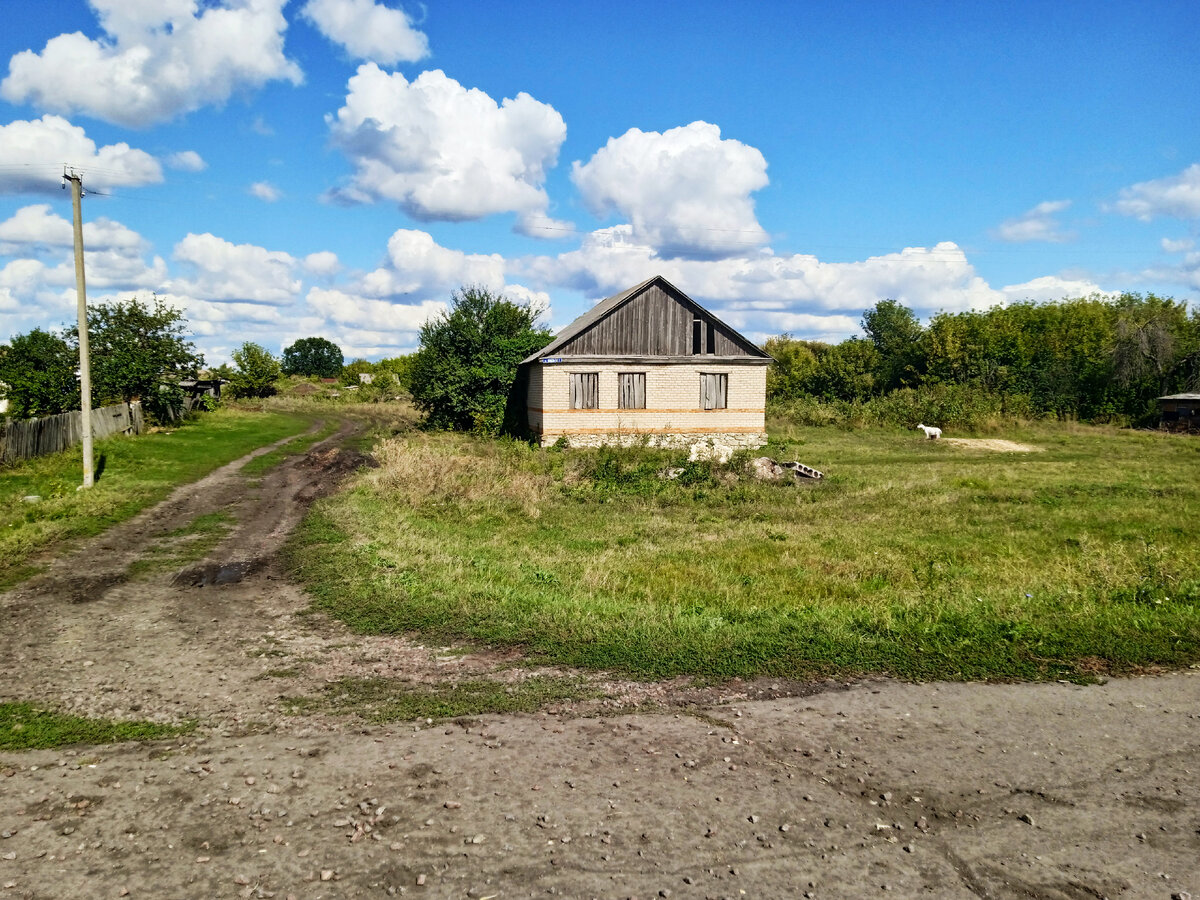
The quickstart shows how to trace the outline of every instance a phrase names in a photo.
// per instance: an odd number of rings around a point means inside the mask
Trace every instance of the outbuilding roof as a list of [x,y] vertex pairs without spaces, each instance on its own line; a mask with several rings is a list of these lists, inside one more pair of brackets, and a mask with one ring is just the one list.
[[1157,398],[1160,400],[1200,400],[1200,393],[1180,393],[1178,394],[1168,395]]

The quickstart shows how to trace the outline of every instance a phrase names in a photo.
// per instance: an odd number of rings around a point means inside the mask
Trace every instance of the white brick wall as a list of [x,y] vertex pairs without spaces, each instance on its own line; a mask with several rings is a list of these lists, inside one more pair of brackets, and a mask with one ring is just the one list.
[[[683,436],[730,435],[765,436],[765,365],[723,365],[716,360],[708,362],[643,365],[598,365],[563,363],[534,365],[530,374],[529,399],[529,425],[534,434],[540,434],[544,443],[551,443],[561,436],[624,436],[646,434],[671,434]],[[598,372],[599,409],[571,411],[569,384],[573,372]],[[617,409],[619,372],[646,372],[646,410]],[[723,373],[728,375],[727,409],[720,410],[701,409],[700,374]]]

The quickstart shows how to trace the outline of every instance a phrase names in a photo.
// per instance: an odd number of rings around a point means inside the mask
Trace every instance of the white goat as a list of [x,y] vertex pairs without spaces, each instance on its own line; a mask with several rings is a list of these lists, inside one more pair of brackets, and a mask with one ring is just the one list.
[[923,431],[928,439],[933,440],[940,438],[942,434],[942,430],[938,427],[926,426],[922,424],[918,424],[917,429]]

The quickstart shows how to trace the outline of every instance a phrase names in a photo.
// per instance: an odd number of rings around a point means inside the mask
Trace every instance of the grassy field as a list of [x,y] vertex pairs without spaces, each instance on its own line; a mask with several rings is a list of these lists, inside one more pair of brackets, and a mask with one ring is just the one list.
[[921,440],[911,432],[790,427],[776,424],[768,454],[798,460],[828,473],[819,484],[765,484],[738,476],[739,466],[692,465],[674,482],[657,476],[671,457],[647,452],[552,451],[449,434],[406,433],[385,441],[375,450],[382,467],[363,474],[353,489],[319,503],[291,544],[291,562],[323,608],[363,633],[423,632],[440,640],[522,646],[531,660],[613,670],[647,678],[686,674],[719,678],[765,674],[811,677],[885,673],[908,679],[1077,679],[1191,664],[1200,659],[1200,442],[1195,438],[1082,426],[1040,426],[1002,436],[1038,446],[1040,453],[998,453]]
[[[93,488],[87,491],[75,491],[81,480],[81,452],[78,448],[0,469],[0,589],[6,589],[37,571],[29,558],[60,540],[95,534],[161,500],[175,487],[195,480],[254,449],[305,430],[312,417],[292,412],[256,413],[223,408],[179,427],[134,437],[117,437],[95,444],[95,460],[103,469]],[[24,502],[26,496],[40,497],[36,502]]]

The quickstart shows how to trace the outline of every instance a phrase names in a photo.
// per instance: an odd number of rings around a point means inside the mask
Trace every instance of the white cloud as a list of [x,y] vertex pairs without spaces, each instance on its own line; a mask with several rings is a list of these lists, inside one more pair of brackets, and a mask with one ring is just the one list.
[[301,264],[306,271],[314,275],[324,277],[330,277],[337,274],[343,268],[336,254],[330,251],[319,251],[310,254],[303,258]]
[[311,310],[336,323],[370,329],[381,332],[399,332],[416,333],[426,321],[448,308],[443,301],[424,300],[416,304],[395,303],[361,296],[338,290],[323,289],[314,287],[308,291],[307,304]]
[[1055,276],[1042,276],[1023,283],[1006,286],[1000,289],[1006,298],[1006,302],[1017,302],[1025,300],[1031,300],[1039,302],[1052,302],[1070,298],[1076,298],[1107,293],[1097,284],[1089,280],[1062,278]]
[[515,212],[524,217],[544,214],[549,202],[543,186],[547,170],[556,163],[558,151],[566,135],[566,126],[558,112],[523,92],[499,104],[479,89],[467,89],[440,71],[425,72],[410,83],[399,73],[388,74],[372,63],[361,66],[349,82],[345,105],[328,120],[334,142],[357,169],[349,183],[330,194],[334,199],[351,203],[392,200],[418,220],[472,221],[496,213]]
[[658,133],[631,129],[619,138],[612,138],[585,164],[575,161],[571,175],[589,208],[601,218],[614,211],[630,221],[633,239],[656,249],[661,255],[712,258],[741,254],[768,241],[767,234],[756,219],[751,193],[767,185],[767,163],[760,151],[736,140],[721,138],[719,126],[700,121]]
[[1072,235],[1060,230],[1060,223],[1054,218],[1056,214],[1070,208],[1071,200],[1041,202],[1020,216],[1007,220],[999,225],[993,232],[993,236],[1002,241],[1019,243],[1026,242],[1061,242],[1071,239]]
[[277,187],[266,181],[252,183],[248,190],[251,195],[258,199],[268,203],[273,203],[277,201],[282,197],[282,193]]
[[470,254],[440,246],[424,231],[399,229],[388,239],[388,263],[364,276],[358,287],[361,293],[376,297],[389,297],[419,295],[448,295],[450,291],[464,284],[478,284],[497,291],[504,285],[505,260],[498,254]]
[[[6,255],[15,255],[16,249],[4,245],[45,245],[51,247],[73,247],[74,235],[72,222],[52,212],[48,203],[22,207],[0,225],[0,244]],[[140,235],[120,223],[103,217],[83,223],[83,242],[86,250],[97,249],[119,250],[128,253],[139,253],[145,249],[145,241]]]
[[1175,240],[1163,237],[1161,240],[1161,245],[1164,251],[1171,253],[1181,253],[1192,249],[1195,245],[1195,241],[1191,238],[1183,238]]
[[[1148,268],[1139,273],[1140,280],[1150,284],[1177,284],[1187,289],[1200,291],[1200,251],[1187,252],[1177,264],[1157,266]],[[1196,309],[1194,301],[1192,305]]]
[[664,259],[631,238],[629,225],[614,229],[606,229],[585,240],[582,248],[554,257],[543,256],[514,261],[510,272],[539,285],[566,286],[597,298],[613,294],[658,272],[699,302],[724,308],[811,312],[825,310],[858,312],[889,297],[925,314],[942,309],[953,311],[987,307],[1004,301],[1004,294],[987,285],[954,242],[942,242],[931,248],[916,247],[851,263],[825,263],[810,255],[778,256],[769,251],[721,260]]
[[428,40],[424,34],[412,27],[412,20],[403,10],[390,8],[373,0],[310,0],[300,11],[328,39],[342,46],[354,57],[390,65],[400,62],[415,62],[429,55]]
[[282,53],[287,22],[281,11],[286,0],[232,0],[202,4],[196,0],[91,0],[106,35],[95,41],[78,32],[52,37],[40,54],[28,49],[11,57],[8,76],[0,84],[0,96],[12,103],[30,103],[48,110],[67,114],[78,112],[128,127],[144,127],[205,106],[224,103],[236,90],[259,87],[273,80],[303,81],[300,69]]
[[1121,190],[1119,200],[1111,206],[1119,213],[1148,221],[1157,216],[1167,216],[1183,219],[1200,218],[1200,163],[1195,163],[1176,175],[1138,183]]
[[[7,220],[0,222],[0,254],[16,257],[5,268],[5,285],[32,310],[42,305],[46,291],[74,290],[75,276],[73,249],[73,227],[70,221],[52,212],[49,205],[39,204],[20,208]],[[121,223],[102,217],[83,224],[86,278],[89,291],[123,288],[153,291],[163,284],[167,276],[166,263],[159,257],[145,258],[150,245],[138,234]]]
[[302,289],[302,282],[293,275],[298,262],[286,252],[268,250],[252,244],[237,245],[208,233],[200,234],[190,233],[175,246],[174,258],[195,271],[195,277],[178,279],[170,285],[173,292],[214,301],[238,301],[277,305],[286,305],[294,301]]
[[207,163],[196,151],[187,150],[171,154],[166,160],[167,165],[175,169],[192,172],[199,172],[207,168]]
[[39,193],[60,190],[64,165],[72,167],[83,174],[85,189],[153,184],[163,181],[161,165],[154,157],[123,142],[98,148],[82,128],[59,116],[47,115],[35,120],[16,120],[0,127],[0,193]]

